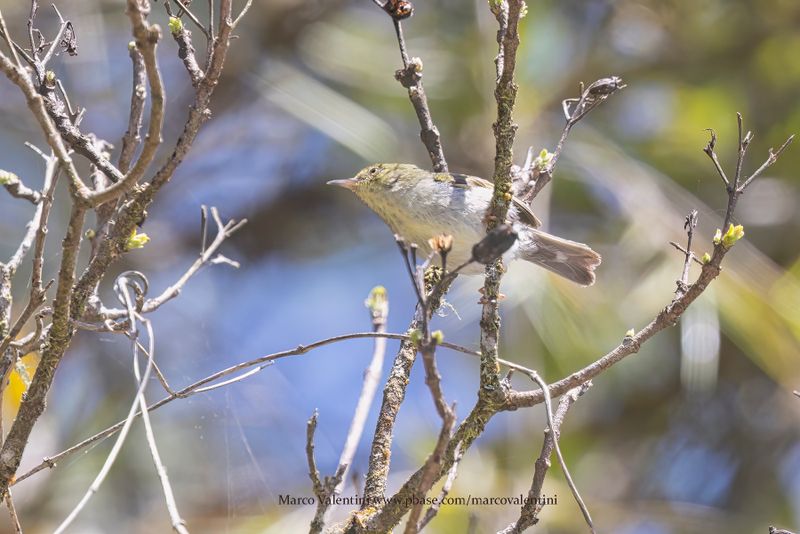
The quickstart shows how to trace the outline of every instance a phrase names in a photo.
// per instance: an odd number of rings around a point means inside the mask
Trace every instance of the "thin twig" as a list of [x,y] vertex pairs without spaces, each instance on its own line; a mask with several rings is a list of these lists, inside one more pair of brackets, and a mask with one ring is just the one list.
[[21,48],[15,43],[11,37],[9,32],[4,18],[0,10],[0,31],[2,35],[8,46],[11,53],[14,58],[16,64],[19,68],[23,68],[22,64],[19,57],[17,48]]
[[[146,387],[152,368],[152,358],[148,358],[148,362],[142,375],[135,396],[128,413],[117,438],[102,467],[85,494],[77,505],[55,530],[53,534],[62,534],[84,508],[93,495],[97,493],[117,458],[126,439],[129,431],[137,415],[137,406],[139,405],[140,399]],[[154,353],[153,340],[151,337],[149,351],[151,355]],[[134,351],[136,346],[134,343]]]
[[545,437],[542,445],[541,452],[535,463],[535,469],[531,486],[528,494],[528,498],[521,509],[519,518],[498,534],[516,534],[522,532],[538,522],[538,515],[543,506],[540,497],[542,493],[542,489],[547,471],[551,465],[550,458],[560,436],[560,428],[568,410],[591,386],[591,382],[587,382],[569,391],[561,397],[557,410],[552,419],[548,418],[548,425],[544,433]]
[[[254,0],[247,0],[244,6],[240,12],[237,16],[233,21],[232,26],[235,29],[250,9]],[[213,20],[213,17],[210,18]]]
[[13,526],[15,534],[22,534],[23,532],[17,512],[13,500],[11,491],[7,491],[5,495],[5,502],[8,509],[10,518]]
[[173,0],[177,6],[181,8],[181,9],[197,27],[207,37],[205,38],[211,39],[211,36],[209,32],[196,16],[182,0]]
[[449,470],[445,481],[438,496],[427,510],[424,516],[419,522],[418,530],[422,531],[425,527],[437,514],[443,502],[451,490],[456,477],[458,469],[463,453],[459,444],[457,444],[455,450],[455,458]]
[[[188,281],[201,269],[215,260],[215,254],[224,242],[247,222],[246,218],[240,221],[230,220],[224,224],[220,221],[217,209],[212,206],[211,211],[217,225],[217,233],[211,244],[204,248],[200,255],[180,278],[156,297],[146,300],[142,309],[142,313],[151,313],[167,302],[178,296]],[[124,309],[102,309],[99,317],[105,320],[121,318],[127,316]],[[236,262],[226,261],[229,265],[237,266]]]
[[[341,480],[334,489],[333,495],[340,495],[343,489],[348,470],[352,465],[356,450],[364,429],[371,405],[375,395],[382,371],[387,338],[383,337],[375,338],[373,355],[369,365],[364,372],[362,388],[339,460],[338,465],[344,470]],[[374,333],[385,333],[388,318],[389,304],[384,288],[380,287],[372,290],[366,302],[371,317]],[[332,511],[332,507],[328,511],[328,515]]]
[[[420,135],[422,141],[427,150],[435,172],[448,172],[448,166],[443,151],[440,135],[438,129],[433,122],[422,80],[423,65],[421,59],[409,56],[404,38],[401,20],[410,16],[410,12],[401,14],[393,13],[389,8],[393,2],[381,3],[375,0],[373,1],[392,18],[403,65],[402,69],[396,71],[395,77],[408,92],[409,98],[416,113],[421,128]],[[405,3],[410,7],[410,2]],[[413,5],[411,9],[413,13]]]
[[0,182],[11,196],[29,201],[33,204],[38,204],[41,196],[39,192],[29,188],[22,182],[16,174],[6,171],[0,170]]
[[[670,240],[669,244],[679,251],[685,255],[688,252],[686,248],[678,243]],[[699,259],[692,253],[691,259],[697,264],[702,266],[703,262]]]
[[454,407],[448,407],[442,416],[442,425],[434,449],[421,468],[422,475],[414,492],[415,499],[406,524],[405,534],[415,534],[421,530],[420,519],[426,496],[438,478],[446,449],[451,437],[456,420]]
[[309,534],[317,534],[321,532],[324,526],[324,517],[327,510],[331,503],[331,496],[334,494],[335,488],[342,480],[347,465],[339,465],[334,476],[330,477],[326,476],[321,480],[314,456],[314,436],[317,424],[318,416],[316,409],[307,424],[306,454],[309,470],[309,475],[311,479],[313,492],[316,497],[317,505],[315,515],[310,526]]
[[[196,87],[204,77],[203,71],[197,61],[191,38],[191,33],[182,23],[179,18],[175,18],[170,7],[169,0],[165,0],[164,5],[171,20],[170,25],[170,32],[173,38],[178,45],[178,56],[182,61],[190,77],[193,86]],[[175,19],[180,23],[176,27],[173,23]]]
[[28,36],[31,53],[34,59],[38,61],[38,48],[36,45],[34,37],[34,29],[33,25],[38,9],[38,4],[37,0],[31,0],[31,6],[28,20],[27,22]]
[[[394,360],[389,377],[384,387],[381,406],[370,449],[370,454],[364,490],[365,502],[374,502],[383,497],[389,472],[394,425],[406,392],[412,367],[416,358],[417,348],[409,337],[401,345]],[[449,281],[435,286],[434,291],[426,297],[426,305],[417,304],[414,317],[409,326],[409,333],[419,329],[429,320],[433,310],[437,309],[444,295],[449,288]]]
[[[115,286],[118,295],[124,302],[128,315],[128,320],[130,325],[129,334],[132,340],[133,365],[134,375],[140,389],[146,387],[139,365],[138,359],[139,345],[138,339],[137,320],[141,322],[146,327],[148,337],[147,362],[148,367],[155,367],[155,339],[151,322],[136,312],[134,301],[130,294],[130,288],[135,287],[133,274],[146,281],[142,273],[126,272],[118,276]],[[139,408],[144,426],[146,439],[156,471],[160,480],[173,530],[179,534],[188,534],[184,521],[180,516],[172,488],[159,453],[148,411],[144,389],[141,389],[138,399]]]
[[51,119],[45,106],[45,101],[33,85],[27,72],[14,64],[4,55],[0,52],[0,70],[14,83],[18,86],[26,98],[28,107],[36,118],[44,134],[45,138],[57,157],[62,168],[66,173],[70,180],[71,191],[74,197],[83,202],[88,198],[89,190],[81,180],[59,132]]
[[[393,333],[361,332],[330,337],[307,345],[299,345],[293,349],[278,352],[236,364],[207,376],[183,388],[152,404],[148,408],[151,412],[177,399],[186,398],[195,394],[206,392],[224,385],[232,384],[252,375],[276,360],[288,357],[302,355],[317,348],[341,341],[356,339],[375,338],[381,337],[410,343],[411,339],[409,335]],[[61,452],[47,458],[41,463],[24,474],[17,477],[11,486],[15,485],[46,468],[52,468],[59,462],[86,448],[115,434],[122,428],[125,421],[121,421]],[[452,343],[442,342],[441,347],[479,357],[479,353]],[[239,372],[247,369],[251,369],[225,382],[216,382],[222,378]],[[505,362],[516,369],[523,370],[526,368],[510,362]],[[215,385],[205,387],[211,383]]]
[[778,149],[777,151],[769,150],[769,156],[765,162],[755,171],[748,177],[740,187],[740,191],[744,191],[749,186],[751,182],[762,174],[764,170],[765,170],[776,162],[778,158],[782,153],[792,142],[795,136],[794,134],[791,134]]
[[135,41],[131,41],[128,47],[132,65],[132,85],[130,109],[127,129],[122,138],[121,147],[118,163],[118,167],[122,173],[128,173],[136,148],[141,141],[140,132],[143,119],[145,102],[147,93],[146,80],[146,69],[143,56],[137,47]]
[[[565,478],[588,526],[593,534],[595,533],[593,522],[590,514],[570,474],[560,449],[558,441],[560,425],[567,410],[574,400],[570,401],[570,396],[567,394],[559,405],[559,412],[563,403],[564,409],[560,420],[557,425],[553,415],[552,402],[550,398],[548,386],[535,371],[528,376],[539,385],[543,394],[548,424],[548,436],[552,441],[552,447],[555,452]],[[575,399],[582,394],[591,386],[591,382],[588,382],[573,390]],[[540,484],[538,489],[533,486],[528,496],[538,500],[541,489]],[[534,477],[534,485],[539,483]],[[541,473],[542,482],[545,474]],[[537,490],[534,495],[534,490]]]
[[[532,146],[529,150],[529,156],[521,173],[521,178],[524,183],[519,194],[521,199],[530,204],[547,184],[551,181],[556,165],[563,150],[565,142],[572,128],[589,113],[617,91],[626,87],[619,76],[611,76],[597,80],[584,89],[581,83],[581,96],[576,99],[567,99],[562,104],[564,110],[566,122],[556,147],[552,153],[548,153],[546,161],[532,158]],[[575,104],[574,109],[569,104]]]
[[687,244],[684,251],[685,257],[684,263],[681,275],[677,282],[676,297],[681,295],[689,288],[689,273],[692,260],[696,260],[695,256],[691,249],[694,232],[698,221],[698,211],[693,209],[687,216],[684,224],[684,228],[687,233]]
[[47,64],[53,56],[56,50],[61,44],[62,38],[67,28],[71,25],[70,21],[63,19],[54,4],[53,7],[58,15],[61,23],[58,31],[49,48],[42,59],[40,60],[42,67],[46,69]]
[[52,321],[45,349],[42,353],[38,366],[15,419],[0,450],[0,493],[4,492],[15,474],[35,423],[43,412],[47,394],[54,378],[56,369],[67,348],[71,337],[70,312],[70,305],[75,279],[75,272],[81,240],[83,223],[85,218],[85,208],[77,204],[73,205],[62,246],[61,263],[53,309]]
[[710,140],[704,148],[703,150],[709,157],[712,161],[718,173],[726,188],[726,189],[730,186],[730,182],[724,171],[714,150],[716,143],[716,135],[713,129],[707,129],[710,135]]
[[92,192],[89,200],[96,206],[116,198],[133,187],[142,177],[155,156],[156,152],[162,141],[161,136],[163,125],[165,96],[163,83],[157,61],[157,43],[160,38],[160,32],[157,26],[149,25],[139,0],[127,0],[127,13],[130,19],[137,50],[141,52],[144,61],[150,92],[150,112],[147,133],[138,158],[131,168],[123,178],[105,190]]

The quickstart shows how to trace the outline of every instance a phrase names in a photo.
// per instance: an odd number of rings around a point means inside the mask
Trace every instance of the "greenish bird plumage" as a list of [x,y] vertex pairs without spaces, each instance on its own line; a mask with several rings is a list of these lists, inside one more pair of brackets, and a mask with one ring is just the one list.
[[[434,173],[410,164],[390,163],[379,163],[364,168],[353,178],[328,182],[351,190],[386,222],[393,232],[414,243],[426,254],[430,253],[429,238],[441,234],[451,234],[454,239],[452,251],[448,255],[448,265],[458,265],[470,259],[472,246],[486,235],[484,218],[493,193],[493,184],[481,178],[453,173]],[[601,256],[586,245],[554,236],[538,229],[542,224],[526,204],[513,196],[507,220],[519,235],[517,242],[504,256],[505,260],[521,259],[531,262],[585,287],[595,282],[595,268],[601,263]],[[464,274],[478,274],[483,272],[483,266],[476,264],[463,269]]]

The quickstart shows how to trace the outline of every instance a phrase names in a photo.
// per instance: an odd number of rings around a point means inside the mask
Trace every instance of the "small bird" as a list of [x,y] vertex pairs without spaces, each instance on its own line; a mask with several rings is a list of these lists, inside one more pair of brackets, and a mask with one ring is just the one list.
[[[481,178],[459,174],[430,172],[411,164],[379,163],[364,168],[353,178],[328,181],[328,185],[337,185],[351,190],[370,208],[380,216],[393,232],[414,243],[427,255],[432,251],[428,239],[441,234],[453,235],[452,249],[448,254],[448,265],[459,265],[470,259],[472,246],[486,236],[484,218],[493,194],[493,184]],[[533,263],[583,286],[592,285],[595,281],[595,269],[601,262],[601,256],[584,244],[560,238],[539,230],[541,223],[526,204],[513,196],[507,220],[518,234],[518,240],[505,255],[503,259],[522,259]],[[484,266],[474,263],[461,270],[465,274],[481,274]]]

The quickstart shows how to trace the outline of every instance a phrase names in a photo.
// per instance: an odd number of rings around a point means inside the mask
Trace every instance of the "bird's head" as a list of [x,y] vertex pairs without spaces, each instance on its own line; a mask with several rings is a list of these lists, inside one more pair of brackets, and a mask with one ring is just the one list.
[[349,189],[362,198],[373,195],[392,192],[414,187],[429,174],[425,171],[412,164],[386,163],[377,163],[364,168],[352,178],[328,181],[327,185],[335,185]]

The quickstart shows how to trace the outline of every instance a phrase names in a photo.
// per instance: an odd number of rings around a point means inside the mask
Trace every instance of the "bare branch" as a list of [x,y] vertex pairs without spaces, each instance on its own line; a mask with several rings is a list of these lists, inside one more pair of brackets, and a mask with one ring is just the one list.
[[[189,8],[188,5],[181,0],[173,0],[183,13],[187,15],[192,22],[203,32],[207,39],[212,39],[212,36],[209,32],[203,25],[198,18]],[[168,0],[165,3],[165,5],[168,9]]]
[[435,172],[448,172],[448,167],[445,158],[438,129],[433,122],[422,80],[423,63],[420,58],[409,56],[404,38],[401,21],[413,15],[413,6],[409,0],[388,0],[383,4],[374,0],[392,19],[404,68],[395,72],[395,77],[408,91],[409,98],[416,113],[421,128],[420,137],[427,150]]
[[[139,390],[137,397],[138,404],[144,426],[146,439],[162,488],[174,531],[179,534],[188,534],[185,524],[179,513],[172,488],[158,450],[148,412],[144,389],[146,388],[146,376],[150,369],[155,367],[155,339],[151,322],[136,312],[134,300],[131,296],[131,289],[136,291],[137,299],[142,299],[148,285],[146,277],[140,273],[127,271],[118,276],[115,283],[115,289],[118,297],[124,304],[128,313],[128,321],[130,326],[128,332],[132,341],[133,367],[134,374]],[[148,347],[146,354],[148,363],[143,377],[139,368],[138,353],[140,344],[138,340],[137,320],[143,323],[147,331],[148,341]],[[137,284],[137,278],[143,282],[142,286]]]
[[438,497],[428,509],[419,523],[419,531],[422,531],[425,527],[437,514],[443,502],[451,490],[456,477],[460,461],[463,455],[459,444],[457,444],[455,450],[453,463],[449,470],[445,481]]
[[716,143],[716,135],[713,129],[706,130],[710,133],[710,137],[709,141],[703,150],[709,157],[712,161],[716,169],[726,188],[730,187],[730,182],[725,173],[714,150]]
[[[84,157],[93,165],[102,171],[111,181],[118,182],[122,181],[124,177],[118,168],[114,166],[103,151],[99,150],[96,142],[97,137],[92,134],[85,134],[79,129],[77,116],[66,103],[69,100],[63,100],[58,96],[57,91],[59,84],[52,71],[47,71],[39,88],[44,106],[55,128],[58,132],[74,151]],[[87,200],[83,196],[87,197],[92,193],[87,193],[79,198],[83,201]]]
[[41,65],[43,69],[46,69],[47,64],[53,56],[57,48],[62,45],[62,39],[67,30],[73,31],[71,22],[63,19],[57,7],[53,3],[53,7],[60,20],[61,24],[55,38],[52,41],[50,46],[45,55],[41,60]]
[[441,415],[442,419],[442,425],[433,451],[422,466],[422,475],[414,492],[415,499],[408,518],[405,534],[415,534],[421,530],[420,516],[423,508],[424,498],[438,479],[445,452],[449,442],[456,419],[454,409],[445,405],[446,409]]
[[[151,412],[177,399],[186,398],[195,394],[209,391],[218,387],[234,383],[254,374],[259,371],[265,366],[279,359],[306,354],[310,351],[330,344],[346,340],[383,337],[410,343],[410,336],[405,334],[372,332],[363,332],[336,336],[328,338],[306,345],[298,345],[296,348],[267,355],[234,365],[205,377],[183,388],[152,404],[147,408]],[[115,434],[122,428],[124,421],[122,421],[55,455],[44,459],[41,463],[24,474],[17,477],[10,486],[14,485],[47,468],[52,468],[59,462],[86,448]],[[475,356],[480,354],[455,344],[444,342],[440,346],[456,351]],[[223,378],[247,369],[251,370],[224,382],[216,382]],[[516,368],[525,369],[521,366],[507,362]],[[211,383],[215,385],[205,387]]]
[[752,138],[752,132],[748,131],[745,135],[743,132],[743,119],[741,113],[737,113],[738,139],[738,153],[734,178],[732,185],[734,189],[738,189],[741,177],[741,172],[746,152]]
[[692,260],[697,260],[691,249],[694,232],[698,219],[698,211],[693,209],[687,216],[685,220],[684,227],[687,233],[687,243],[685,251],[684,249],[685,259],[683,269],[680,277],[677,283],[676,296],[678,297],[684,293],[689,287],[689,273]]
[[141,141],[140,132],[142,124],[147,91],[146,86],[146,69],[143,56],[137,47],[135,41],[131,41],[128,46],[129,54],[132,64],[132,91],[128,127],[122,139],[121,148],[118,164],[121,173],[128,173],[136,148]]
[[203,78],[204,74],[197,61],[194,48],[191,39],[191,32],[185,28],[180,18],[174,16],[170,7],[169,0],[165,0],[164,6],[170,18],[169,26],[170,32],[173,38],[178,45],[178,55],[184,64],[194,87],[198,85]]
[[15,506],[13,500],[11,492],[7,490],[5,497],[5,502],[7,507],[9,511],[10,518],[14,529],[15,534],[22,534],[23,532]]
[[795,136],[793,133],[784,142],[777,151],[769,150],[769,156],[765,162],[749,177],[744,182],[740,187],[740,191],[744,191],[749,186],[752,181],[763,173],[763,171],[775,163],[784,150],[791,144]]
[[[721,272],[721,262],[735,241],[727,244],[721,239],[715,242],[714,249],[707,262],[703,261],[700,274],[694,283],[676,293],[675,298],[643,329],[634,335],[625,337],[620,345],[593,363],[555,383],[550,385],[549,392],[552,396],[560,395],[570,389],[595,377],[608,368],[631,354],[638,352],[639,348],[654,335],[664,329],[675,324],[688,307]],[[726,186],[728,201],[724,220],[723,229],[727,228],[736,208],[737,202],[744,189],[758,174],[759,169],[740,186],[735,181]],[[513,392],[509,395],[507,408],[514,409],[525,406],[532,406],[544,400],[540,391],[519,393]],[[793,139],[792,135],[774,155],[771,151],[770,156],[764,165],[771,165]],[[752,138],[752,133],[741,134],[740,154],[744,155],[747,146],[741,149],[741,143],[748,144]],[[713,154],[716,137],[712,134],[712,139],[706,149]],[[687,234],[693,225],[691,213],[686,222]],[[719,167],[718,172],[724,177],[724,171]],[[684,264],[684,272],[687,268],[688,258]],[[689,254],[688,246],[683,252]],[[685,280],[682,273],[681,281]]]
[[[683,246],[676,242],[670,240],[669,244],[679,251],[684,254],[684,255],[688,253],[687,249]],[[691,255],[691,260],[702,267],[703,263],[700,259],[699,260],[693,252]]]
[[244,7],[242,9],[239,14],[234,20],[231,26],[235,29],[250,9],[252,5],[252,0],[247,0]]
[[[490,3],[490,7],[500,26],[497,34],[498,54],[495,61],[497,70],[495,97],[497,104],[497,118],[493,126],[495,140],[494,189],[490,206],[486,214],[486,225],[488,231],[505,222],[512,197],[512,182],[513,146],[517,127],[512,116],[518,87],[514,80],[517,48],[519,44],[518,24],[524,0],[504,0],[498,3]],[[480,327],[481,366],[479,396],[499,400],[504,395],[500,385],[499,368],[497,363],[500,322],[498,301],[500,293],[499,288],[503,270],[502,260],[498,258],[486,267],[486,276],[484,281]]]
[[16,174],[4,170],[0,170],[0,183],[8,192],[11,196],[29,201],[34,204],[39,204],[41,197],[40,193],[27,187],[19,178]]
[[563,131],[554,151],[547,154],[547,158],[544,162],[540,159],[535,160],[531,157],[532,146],[529,150],[529,156],[521,173],[522,186],[518,196],[527,203],[531,203],[545,186],[551,181],[555,168],[563,149],[566,140],[572,128],[582,119],[617,91],[626,87],[621,78],[617,76],[611,76],[597,80],[584,89],[581,83],[581,96],[576,99],[565,99],[562,104],[564,110],[566,121]]
[[312,481],[312,487],[317,500],[316,512],[310,526],[310,534],[317,534],[321,532],[324,526],[324,516],[331,502],[330,498],[334,493],[336,486],[341,483],[345,472],[346,466],[340,464],[334,476],[330,477],[327,476],[321,481],[314,456],[314,436],[316,428],[318,416],[316,409],[307,424],[306,454],[309,470],[309,475]]
[[16,471],[34,425],[44,410],[46,396],[52,384],[56,369],[68,346],[72,335],[70,321],[70,305],[75,279],[75,271],[82,234],[82,228],[85,216],[85,208],[78,204],[74,204],[72,210],[65,237],[62,244],[62,257],[55,299],[53,305],[53,315],[46,348],[43,352],[32,381],[20,406],[16,419],[11,427],[0,451],[0,494],[6,490]]
[[[555,415],[548,411],[548,426],[544,431],[545,436],[539,458],[535,461],[535,469],[531,488],[528,493],[528,499],[521,509],[520,516],[516,521],[504,529],[500,534],[514,534],[522,532],[538,522],[538,515],[542,508],[540,498],[546,473],[551,464],[550,459],[560,436],[560,428],[568,410],[591,386],[591,381],[572,389],[562,396]],[[546,392],[546,384],[541,391]]]
[[[411,369],[416,358],[417,348],[408,337],[401,345],[393,363],[391,372],[384,387],[382,402],[371,446],[369,462],[364,491],[365,502],[374,501],[383,497],[389,470],[394,425],[408,385]],[[407,332],[412,332],[421,328],[429,319],[434,310],[438,308],[450,282],[437,284],[433,293],[426,297],[426,305],[417,304],[414,317]]]
[[[336,486],[333,495],[341,494],[348,471],[353,461],[380,379],[385,356],[386,342],[386,337],[375,338],[373,355],[369,365],[364,372],[362,388],[339,460],[339,468],[344,470],[341,480]],[[388,318],[389,304],[385,288],[380,286],[372,289],[365,303],[370,312],[374,333],[385,333]]]
[[[149,349],[150,357],[141,378],[138,382],[138,387],[133,401],[117,438],[102,467],[92,483],[80,501],[54,532],[54,534],[62,534],[83,509],[91,498],[99,489],[117,458],[126,439],[129,431],[137,415],[137,409],[147,384],[152,367],[152,356],[154,352],[154,338],[149,338],[150,345]],[[120,284],[126,284],[128,279],[125,272],[118,280]],[[133,344],[134,356],[137,351],[136,343]],[[135,363],[137,369],[139,364]]]
[[45,101],[34,87],[27,72],[23,69],[15,65],[4,55],[0,52],[0,70],[15,84],[19,87],[26,99],[29,108],[38,121],[48,143],[57,157],[62,168],[70,179],[70,187],[73,195],[83,203],[87,199],[89,192],[88,188],[82,182],[58,131],[45,108]]
[[319,472],[317,468],[314,453],[314,438],[318,417],[318,412],[316,409],[307,423],[306,446],[306,454],[310,477],[312,482],[312,488],[315,495],[322,493],[323,486],[321,481]]
[[5,378],[16,363],[16,358],[12,356],[7,355],[6,351],[22,330],[28,321],[45,301],[46,293],[51,284],[47,284],[46,288],[34,288],[29,299],[25,307],[6,334],[0,342],[0,377],[4,378],[0,386],[0,393],[4,390],[6,384]]
[[34,36],[34,32],[33,23],[35,19],[38,9],[38,0],[31,0],[31,5],[29,17],[27,23],[28,35],[29,41],[29,45],[33,58],[38,61],[38,47],[35,42]]
[[204,78],[197,88],[195,100],[189,111],[189,116],[186,122],[182,133],[169,159],[158,171],[151,182],[151,187],[141,194],[141,202],[149,203],[155,193],[166,183],[170,180],[176,168],[182,161],[195,139],[200,127],[210,116],[208,108],[211,96],[219,81],[230,44],[232,26],[231,21],[232,0],[220,0],[219,35],[214,40]]
[[105,190],[92,192],[89,197],[95,207],[116,198],[134,186],[142,177],[152,161],[161,142],[165,98],[163,83],[157,61],[156,47],[161,35],[159,26],[148,24],[141,3],[137,0],[127,0],[127,13],[130,19],[137,50],[141,52],[144,61],[150,92],[150,111],[148,129],[139,157],[123,179],[113,180],[117,182]]
[[[167,288],[159,296],[145,300],[141,313],[151,313],[167,302],[178,296],[188,281],[205,266],[214,262],[216,252],[226,240],[246,223],[246,218],[240,221],[230,220],[223,225],[216,208],[212,206],[211,211],[217,224],[217,233],[211,244],[203,249],[201,254],[183,275],[173,284]],[[116,319],[126,316],[126,311],[122,309],[101,309],[99,315],[103,320]]]
[[[7,28],[6,23],[1,11],[0,12],[0,32],[7,44],[16,64],[18,68],[23,68],[18,52],[21,47],[11,39],[9,32]],[[24,54],[24,49],[20,52]]]

